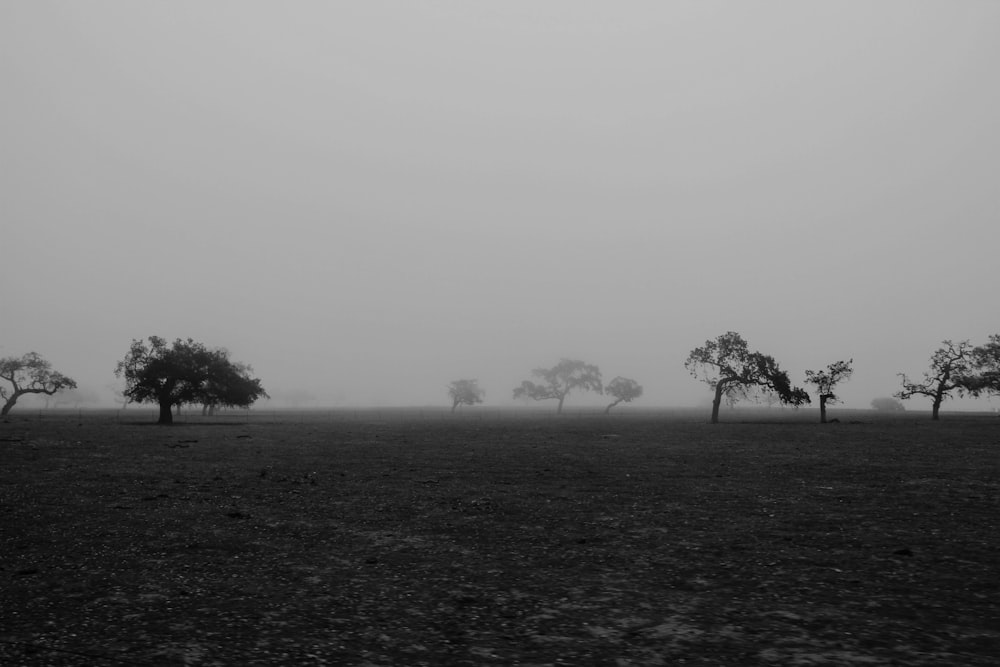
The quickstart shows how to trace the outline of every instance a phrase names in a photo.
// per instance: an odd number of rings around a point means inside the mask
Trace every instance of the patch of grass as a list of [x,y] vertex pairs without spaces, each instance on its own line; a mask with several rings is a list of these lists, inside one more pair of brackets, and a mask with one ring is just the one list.
[[449,419],[367,413],[353,418],[259,419],[152,427],[97,418],[27,419],[0,424],[0,660],[18,664],[328,664],[332,665],[549,664],[807,664],[992,665],[1000,651],[999,425],[991,419],[821,424],[775,421],[710,425],[665,415]]

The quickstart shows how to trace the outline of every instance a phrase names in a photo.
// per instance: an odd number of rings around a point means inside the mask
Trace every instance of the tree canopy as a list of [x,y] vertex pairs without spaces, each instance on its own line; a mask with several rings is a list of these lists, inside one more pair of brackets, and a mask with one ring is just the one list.
[[932,420],[939,420],[939,409],[944,400],[954,393],[961,395],[970,389],[973,366],[972,359],[973,347],[968,340],[955,343],[950,340],[944,340],[940,348],[933,353],[930,359],[930,368],[923,373],[923,379],[919,381],[910,380],[906,374],[900,373],[902,389],[893,396],[905,400],[917,395],[923,395],[932,398]]
[[486,393],[479,387],[476,379],[462,379],[451,382],[448,389],[448,393],[453,402],[452,413],[461,405],[475,405],[483,402]]
[[605,393],[617,399],[606,407],[605,413],[609,413],[612,408],[623,402],[627,403],[640,397],[643,392],[643,387],[633,379],[617,376],[608,383],[605,388]]
[[159,407],[159,424],[173,423],[171,409],[175,404],[194,403],[206,406],[245,407],[267,395],[258,379],[251,377],[252,369],[248,365],[231,361],[225,349],[210,349],[191,339],[176,339],[171,346],[162,338],[150,335],[147,344],[140,340],[133,340],[129,352],[116,366],[115,375],[125,379],[126,385],[123,394],[135,403],[156,403]]
[[820,401],[820,423],[826,423],[826,407],[828,403],[835,403],[839,400],[834,393],[836,385],[850,378],[853,373],[853,358],[846,361],[838,361],[828,365],[826,369],[820,371],[806,370],[806,383],[815,385]]
[[810,402],[808,394],[801,388],[793,387],[786,372],[781,370],[773,357],[749,349],[747,342],[738,333],[730,331],[691,351],[684,365],[693,377],[708,384],[714,392],[711,423],[717,423],[720,405],[724,396],[734,402],[740,398],[747,398],[749,390],[756,388],[775,393],[783,403],[797,405]]
[[551,399],[558,400],[557,413],[561,413],[565,399],[569,393],[575,390],[602,392],[601,372],[597,366],[588,364],[582,361],[563,358],[552,369],[538,368],[532,371],[532,375],[540,379],[539,383],[526,380],[513,391],[513,398],[529,398],[537,401]]
[[989,338],[987,343],[981,346],[976,346],[972,351],[972,374],[966,378],[966,389],[972,396],[991,395],[1000,395],[1000,334],[993,334]]
[[10,388],[0,385],[0,399],[4,399],[4,404],[0,411],[0,416],[7,415],[17,402],[20,397],[26,394],[42,394],[50,396],[63,389],[75,389],[77,385],[74,380],[52,369],[51,363],[35,352],[30,352],[20,357],[7,357],[0,359],[0,378],[10,384]]

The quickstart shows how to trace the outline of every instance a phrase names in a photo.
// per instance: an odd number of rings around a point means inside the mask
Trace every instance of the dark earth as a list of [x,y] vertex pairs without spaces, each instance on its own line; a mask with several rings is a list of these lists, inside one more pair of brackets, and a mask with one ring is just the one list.
[[948,413],[937,423],[915,412],[891,420],[873,412],[839,413],[840,423],[821,425],[790,410],[732,411],[716,426],[701,413],[621,411],[618,415],[411,411],[181,417],[173,427],[151,426],[149,411],[130,409],[121,413],[11,413],[0,429],[0,664],[21,665],[976,665],[1000,665],[1000,418]]

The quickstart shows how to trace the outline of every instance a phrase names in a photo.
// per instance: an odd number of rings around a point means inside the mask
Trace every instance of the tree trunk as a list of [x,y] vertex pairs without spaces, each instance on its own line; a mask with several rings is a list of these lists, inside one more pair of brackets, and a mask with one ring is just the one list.
[[712,413],[710,423],[718,423],[719,419],[719,411],[721,403],[723,391],[723,387],[721,383],[717,385],[715,395],[713,400]]
[[821,393],[820,397],[820,420],[822,424],[827,423],[826,414],[826,409],[827,395]]
[[612,408],[619,404],[623,400],[621,399],[620,399],[610,404],[606,407],[605,414],[609,414],[611,409]]
[[20,395],[16,392],[9,397],[4,405],[0,410],[0,416],[6,416],[16,403],[19,396]]
[[565,397],[565,395],[559,397],[559,401],[557,409],[557,414],[561,414]]
[[169,402],[159,402],[159,418],[157,423],[160,424],[168,425],[173,423],[173,419],[172,404]]
[[939,412],[940,406],[942,402],[942,399],[936,397],[933,402],[932,407],[932,420],[939,421]]

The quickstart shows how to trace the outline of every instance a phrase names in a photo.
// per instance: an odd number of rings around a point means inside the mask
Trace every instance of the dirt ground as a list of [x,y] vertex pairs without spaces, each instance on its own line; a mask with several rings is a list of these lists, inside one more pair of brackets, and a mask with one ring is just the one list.
[[832,424],[743,420],[709,426],[703,419],[657,413],[561,417],[431,413],[199,418],[163,428],[102,413],[10,416],[0,430],[0,664],[34,665],[996,665],[1000,649],[1000,419],[948,416],[938,424],[917,416],[878,421],[874,416]]

